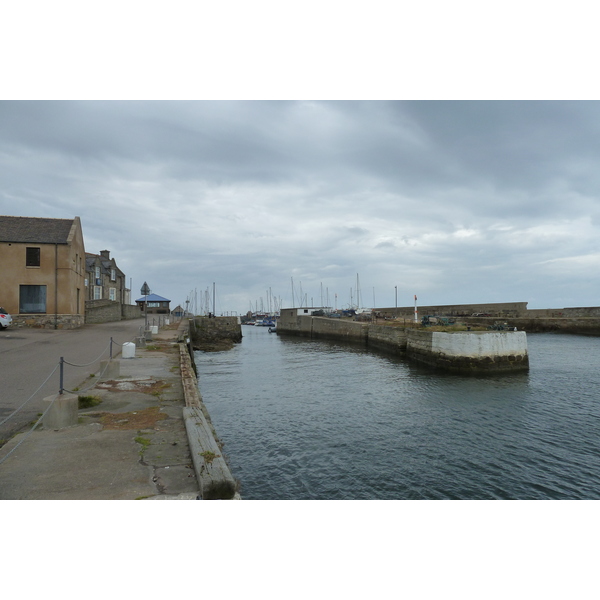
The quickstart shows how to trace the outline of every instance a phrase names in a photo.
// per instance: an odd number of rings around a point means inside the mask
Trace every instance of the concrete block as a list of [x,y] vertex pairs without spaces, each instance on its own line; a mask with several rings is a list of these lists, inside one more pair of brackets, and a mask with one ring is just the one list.
[[50,403],[54,401],[50,408],[43,418],[43,425],[45,429],[59,429],[76,425],[78,421],[78,395],[72,394],[63,394],[61,395],[53,395],[43,399],[43,403]]
[[120,360],[104,360],[100,362],[99,380],[112,380],[117,379],[120,375]]
[[202,500],[222,500],[233,499],[236,493],[236,483],[214,437],[211,426],[204,416],[200,407],[186,407],[182,410],[187,433],[190,451],[200,489]]

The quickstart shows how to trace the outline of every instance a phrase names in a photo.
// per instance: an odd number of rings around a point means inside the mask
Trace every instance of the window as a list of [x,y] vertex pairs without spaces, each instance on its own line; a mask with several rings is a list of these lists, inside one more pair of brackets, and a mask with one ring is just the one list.
[[102,298],[102,287],[100,286],[94,286],[94,299],[97,300]]
[[160,303],[158,302],[148,302],[148,307],[150,307],[155,308],[160,306]]
[[30,247],[26,247],[26,267],[40,267],[40,248]]
[[111,281],[116,281],[116,270],[113,268],[111,268]]
[[46,285],[20,285],[19,311],[21,314],[38,313],[46,313]]
[[98,279],[101,277],[100,267],[98,266],[96,266],[95,269],[95,278]]
[[116,299],[116,288],[112,287],[110,288],[109,289],[109,298],[111,301],[115,301]]

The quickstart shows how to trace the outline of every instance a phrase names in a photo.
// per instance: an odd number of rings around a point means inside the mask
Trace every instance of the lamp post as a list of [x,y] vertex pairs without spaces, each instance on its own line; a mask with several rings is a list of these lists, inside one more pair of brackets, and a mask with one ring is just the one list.
[[395,286],[395,317],[396,319],[398,315],[397,312],[398,305],[397,302],[397,286]]

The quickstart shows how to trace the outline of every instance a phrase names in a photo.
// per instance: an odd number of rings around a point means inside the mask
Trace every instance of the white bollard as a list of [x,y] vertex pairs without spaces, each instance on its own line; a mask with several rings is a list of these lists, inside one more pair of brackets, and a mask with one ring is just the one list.
[[123,344],[122,354],[122,358],[126,359],[129,358],[135,358],[135,350],[136,346],[135,343],[129,342],[127,342]]

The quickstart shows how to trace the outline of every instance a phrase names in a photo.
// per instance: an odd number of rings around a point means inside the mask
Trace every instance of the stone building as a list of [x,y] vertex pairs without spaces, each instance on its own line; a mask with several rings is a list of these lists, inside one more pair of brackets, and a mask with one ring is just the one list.
[[99,255],[86,252],[86,300],[108,300],[124,304],[130,304],[130,291],[126,284],[126,276],[118,267],[115,259],[110,257],[110,252],[107,250],[102,250]]
[[2,284],[0,288],[0,305],[13,316],[13,326],[28,326],[54,328],[69,328],[82,326],[84,319],[85,284],[85,250],[80,218],[64,219],[0,216],[0,258],[2,265]]

